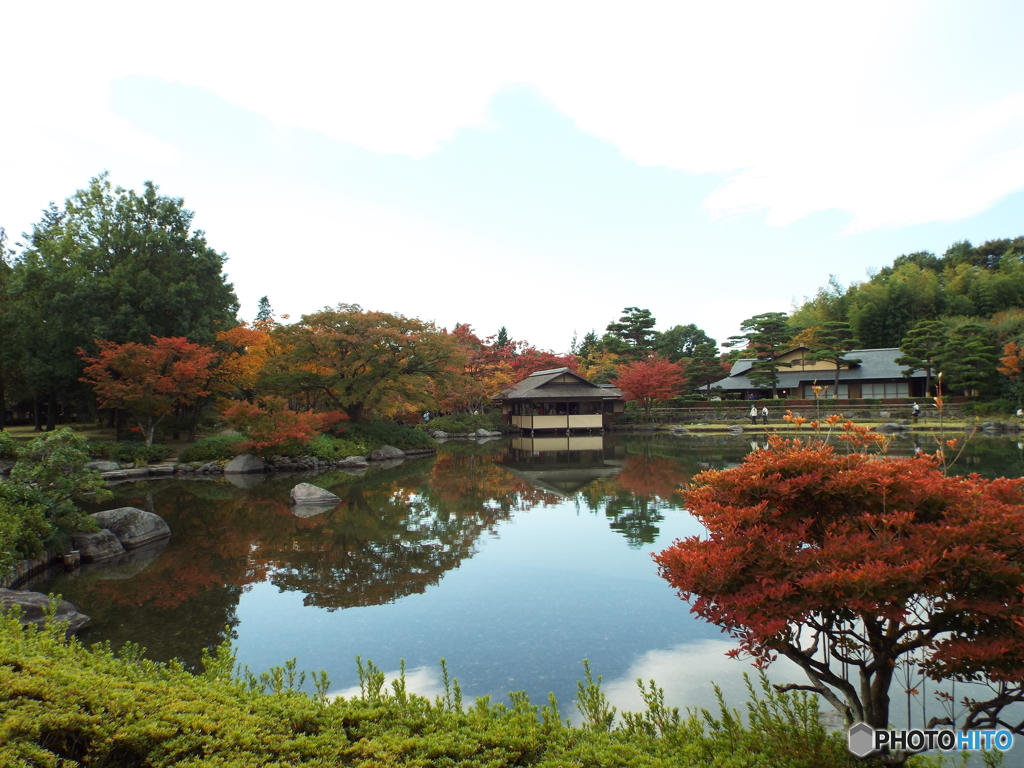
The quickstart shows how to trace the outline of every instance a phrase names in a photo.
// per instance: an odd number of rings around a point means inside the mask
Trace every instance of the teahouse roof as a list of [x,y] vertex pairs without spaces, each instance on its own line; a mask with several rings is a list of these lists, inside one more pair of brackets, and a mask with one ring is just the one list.
[[[925,371],[916,371],[907,377],[903,373],[905,367],[894,362],[901,354],[900,348],[882,348],[852,350],[844,355],[850,359],[859,359],[860,362],[839,370],[839,382],[887,380],[907,380],[907,378],[925,377]],[[834,382],[836,369],[803,369],[795,366],[791,368],[778,368],[778,388],[784,389],[797,387],[802,383],[816,380],[823,385],[828,385]],[[736,390],[759,389],[764,387],[753,384],[745,374],[749,371],[756,359],[739,359],[734,364],[728,377],[712,384],[712,388],[719,387],[725,390]]]
[[[573,372],[566,367],[532,373],[512,387],[495,396],[493,400],[552,400],[609,399],[616,400],[622,397],[621,391],[612,386],[596,384]],[[565,375],[576,380],[571,382],[558,381]]]

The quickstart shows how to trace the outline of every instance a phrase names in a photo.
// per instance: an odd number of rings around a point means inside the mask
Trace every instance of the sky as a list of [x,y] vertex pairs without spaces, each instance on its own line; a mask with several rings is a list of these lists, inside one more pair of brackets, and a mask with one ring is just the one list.
[[226,271],[248,320],[265,294],[278,315],[298,316],[342,303],[433,320],[440,328],[468,322],[484,337],[505,326],[511,336],[561,353],[592,328],[600,332],[627,307],[649,308],[662,329],[692,322],[722,342],[753,314],[790,309],[835,276],[844,285],[863,280],[901,254],[1024,234],[1024,68],[1018,51],[1024,4],[1017,2],[604,3],[600,2],[293,2],[286,5],[182,0],[175,3],[11,3],[3,9],[0,81],[6,111],[0,123],[0,224],[18,241],[50,201],[60,203],[106,169],[115,184],[139,190],[150,179],[167,195],[183,198],[212,247],[227,254]]

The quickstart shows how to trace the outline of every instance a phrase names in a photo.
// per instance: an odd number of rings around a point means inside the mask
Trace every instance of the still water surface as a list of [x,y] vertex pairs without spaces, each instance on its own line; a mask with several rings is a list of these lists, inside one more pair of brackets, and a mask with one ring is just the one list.
[[[712,679],[723,687],[731,704],[743,702],[742,674],[750,665],[723,656],[732,645],[716,628],[690,615],[687,607],[659,577],[650,556],[680,537],[700,534],[702,526],[683,509],[678,489],[704,468],[735,465],[755,445],[750,438],[654,435],[586,437],[566,451],[565,437],[548,444],[517,439],[478,444],[448,443],[434,456],[356,472],[158,481],[119,485],[108,508],[129,505],[155,511],[174,532],[165,549],[139,553],[115,565],[92,565],[33,584],[32,589],[63,594],[93,619],[79,635],[84,642],[137,642],[155,659],[181,658],[195,666],[202,649],[218,642],[229,626],[240,661],[258,673],[295,656],[301,669],[328,671],[335,694],[357,691],[356,654],[391,672],[404,660],[411,689],[432,696],[440,691],[439,659],[444,658],[467,698],[486,695],[503,702],[510,690],[525,690],[536,704],[554,692],[568,717],[586,657],[617,707],[642,709],[634,680],[655,678],[674,705],[713,706]],[[976,437],[959,466],[988,476],[1024,474],[1021,446],[1014,440]],[[287,504],[291,487],[308,481],[337,493],[343,503],[322,514],[299,518]],[[773,680],[801,679],[794,667],[773,666]],[[915,440],[901,437],[892,452],[912,453]]]

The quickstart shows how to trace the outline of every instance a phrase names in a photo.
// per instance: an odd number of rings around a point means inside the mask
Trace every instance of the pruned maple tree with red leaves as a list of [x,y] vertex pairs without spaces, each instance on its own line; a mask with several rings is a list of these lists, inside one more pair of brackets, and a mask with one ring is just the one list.
[[90,357],[82,350],[78,350],[85,363],[82,381],[93,385],[100,407],[121,408],[127,410],[135,420],[148,445],[152,444],[156,427],[180,405],[187,405],[208,394],[209,370],[218,357],[214,350],[188,341],[183,337],[153,337],[152,344],[126,343],[122,344],[106,341],[95,341],[99,351],[97,357]]
[[[897,666],[911,660],[932,679],[983,682],[981,697],[963,699],[963,728],[1008,728],[1020,734],[1024,723],[1007,723],[1007,706],[1024,700],[1024,479],[945,476],[935,456],[893,458],[772,437],[768,449],[751,452],[741,466],[698,474],[686,494],[687,507],[705,524],[707,534],[680,540],[654,557],[662,574],[701,617],[723,628],[740,642],[733,655],[750,654],[762,667],[781,655],[802,667],[811,684],[780,687],[816,691],[837,709],[849,725],[859,721],[883,729],[890,724],[889,693]],[[853,443],[868,441],[848,423],[845,436]],[[884,759],[900,765],[907,755],[894,753]],[[932,718],[932,725],[950,722],[948,718]]]
[[346,414],[336,411],[321,413],[291,410],[284,398],[271,396],[262,399],[259,403],[237,402],[224,410],[223,414],[229,426],[241,432],[245,438],[242,448],[264,456],[277,452],[290,450],[306,444],[314,437],[330,426],[348,418]]
[[644,360],[638,360],[623,366],[619,369],[615,384],[624,394],[627,400],[638,402],[643,406],[645,420],[649,420],[653,403],[670,399],[680,392],[685,385],[685,372],[681,363],[674,363],[657,355],[652,355]]

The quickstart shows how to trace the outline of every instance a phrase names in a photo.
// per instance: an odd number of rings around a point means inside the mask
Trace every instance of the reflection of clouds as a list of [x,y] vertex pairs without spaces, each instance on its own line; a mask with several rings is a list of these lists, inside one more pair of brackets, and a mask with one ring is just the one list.
[[[757,670],[747,661],[740,661],[726,657],[725,653],[736,646],[735,641],[707,639],[698,642],[679,645],[670,649],[648,651],[633,662],[626,673],[619,678],[603,681],[602,687],[612,705],[623,711],[641,712],[646,708],[635,681],[639,678],[646,683],[651,679],[665,691],[666,703],[683,711],[687,708],[705,708],[717,713],[717,704],[712,682],[722,689],[727,704],[745,711],[744,705],[748,698],[742,675],[746,671],[757,685]],[[772,682],[806,682],[805,676],[800,668],[785,658],[781,658],[767,670]],[[571,715],[577,723],[581,717],[574,707]]]
[[[439,668],[422,666],[405,670],[406,689],[408,693],[420,695],[432,700],[436,697],[445,694]],[[360,687],[356,685],[345,689],[330,691],[328,697],[356,698],[360,696]],[[386,679],[384,689],[388,694],[393,694],[392,681],[400,676],[400,670],[385,671]]]

